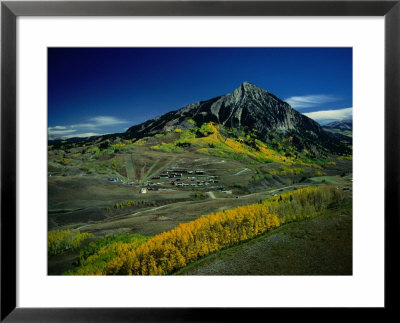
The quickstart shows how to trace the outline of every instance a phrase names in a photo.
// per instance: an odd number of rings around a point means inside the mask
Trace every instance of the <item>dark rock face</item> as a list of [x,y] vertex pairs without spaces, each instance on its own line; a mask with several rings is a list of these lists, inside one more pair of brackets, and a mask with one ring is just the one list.
[[296,111],[287,103],[265,90],[245,81],[239,88],[228,94],[203,101],[191,104],[179,110],[169,112],[128,129],[126,135],[132,138],[140,138],[172,130],[176,128],[189,129],[195,126],[190,120],[194,120],[197,126],[201,126],[204,122],[213,122],[221,125],[225,128],[231,128],[236,129],[241,128],[249,130],[256,129],[261,140],[268,142],[272,136],[288,137],[292,137],[298,151],[304,148],[336,153],[348,153],[348,149],[343,148],[342,144],[330,135],[326,133],[318,123]]
[[222,125],[228,128],[233,128],[246,127],[250,129],[255,129],[264,134],[274,131],[285,132],[290,129],[305,130],[311,131],[317,134],[322,131],[321,127],[314,121],[294,110],[290,105],[263,89],[245,81],[241,86],[231,93],[205,101],[194,103],[176,111],[172,111],[166,114],[136,126],[131,127],[127,131],[128,134],[135,134],[146,133],[146,135],[151,135],[156,133],[170,130],[178,127],[183,129],[193,127],[187,120],[189,118],[194,120],[199,125],[205,122],[214,122]]

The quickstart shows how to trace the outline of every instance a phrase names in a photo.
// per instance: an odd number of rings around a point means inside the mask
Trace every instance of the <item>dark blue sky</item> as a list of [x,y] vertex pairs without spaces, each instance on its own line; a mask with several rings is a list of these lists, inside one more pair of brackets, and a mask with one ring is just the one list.
[[[49,134],[54,137],[71,136],[86,133],[97,133],[120,132],[131,126],[172,110],[178,109],[188,104],[231,92],[243,82],[247,81],[257,85],[285,100],[302,113],[324,110],[338,110],[331,119],[338,119],[342,118],[341,109],[352,108],[352,48],[347,48],[48,48],[48,108]],[[323,117],[318,113],[319,122],[324,122]]]

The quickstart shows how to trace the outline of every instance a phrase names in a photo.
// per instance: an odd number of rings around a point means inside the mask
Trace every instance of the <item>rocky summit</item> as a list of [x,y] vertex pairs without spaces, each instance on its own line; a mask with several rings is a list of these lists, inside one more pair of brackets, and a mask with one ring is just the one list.
[[263,135],[274,132],[285,132],[292,129],[297,130],[310,131],[316,134],[321,133],[322,129],[316,122],[296,111],[287,103],[283,101],[268,91],[248,82],[244,82],[236,89],[231,93],[207,100],[194,103],[176,111],[172,111],[156,118],[132,127],[127,130],[127,133],[136,136],[141,134],[150,135],[171,130],[177,128],[190,128],[195,125],[186,121],[191,118],[199,125],[208,122],[214,122],[229,128],[233,128],[246,127],[250,129],[255,129]]
[[349,154],[349,149],[337,138],[323,129],[318,123],[295,110],[287,103],[268,91],[248,82],[244,82],[231,93],[191,104],[178,110],[172,111],[138,125],[130,127],[126,132],[126,136],[132,138],[140,138],[152,136],[159,133],[164,133],[176,129],[190,129],[201,126],[202,124],[212,122],[219,125],[225,129],[240,129],[250,132],[256,132],[259,139],[267,143],[273,142],[285,150],[290,147],[296,151],[301,152],[305,149],[312,152],[312,156],[331,153],[338,154]]

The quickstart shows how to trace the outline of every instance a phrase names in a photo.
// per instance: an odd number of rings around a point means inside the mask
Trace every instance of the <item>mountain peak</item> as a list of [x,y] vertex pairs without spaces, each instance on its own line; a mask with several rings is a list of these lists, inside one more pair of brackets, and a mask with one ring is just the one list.
[[[249,82],[243,82],[238,88],[228,94],[191,104],[178,110],[169,112],[156,118],[132,127],[127,130],[128,136],[138,138],[170,131],[174,129],[190,129],[211,122],[218,124],[227,129],[245,129],[256,130],[260,139],[269,141],[276,136],[284,136],[288,133],[298,136],[297,144],[301,149],[305,147],[308,149],[314,146],[312,142],[319,138],[321,142],[333,147],[323,130],[319,124],[291,108],[289,104],[283,101],[271,93]],[[337,143],[339,149],[341,144]]]
[[269,93],[265,90],[249,82],[243,82],[239,87],[234,90],[231,94],[233,98],[236,102],[243,100],[247,100],[249,98],[258,98],[263,95],[267,94]]
[[246,81],[242,83],[239,88],[240,89],[244,91],[258,90],[262,90],[266,91],[265,90],[249,82]]
[[177,128],[189,128],[194,126],[193,123],[188,123],[184,120],[191,119],[198,125],[209,122],[213,122],[228,128],[235,128],[246,127],[250,129],[255,129],[264,135],[278,131],[283,132],[293,129],[306,129],[318,134],[322,130],[318,124],[294,110],[287,104],[271,93],[260,87],[249,82],[245,81],[240,86],[230,93],[204,101],[191,104],[176,111],[172,111],[164,115],[128,129],[128,133],[135,133],[135,137],[141,132],[152,134]]

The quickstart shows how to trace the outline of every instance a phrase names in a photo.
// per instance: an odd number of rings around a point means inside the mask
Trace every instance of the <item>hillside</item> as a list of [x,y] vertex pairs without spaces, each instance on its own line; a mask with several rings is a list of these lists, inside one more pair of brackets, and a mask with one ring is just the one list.
[[334,156],[345,156],[351,154],[351,141],[347,136],[343,136],[335,125],[324,129],[316,122],[293,109],[290,105],[267,91],[245,81],[241,86],[231,93],[205,101],[194,103],[176,111],[172,111],[138,125],[132,126],[124,133],[118,133],[86,138],[72,138],[65,140],[50,140],[49,144],[56,148],[61,147],[65,148],[92,145],[97,147],[101,150],[108,150],[112,147],[122,149],[135,146],[143,146],[152,149],[173,152],[188,151],[228,158],[238,156],[242,158],[248,157],[259,162],[272,161],[282,162],[287,161],[291,164],[295,160],[303,161]]
[[222,125],[228,128],[234,128],[247,127],[251,129],[255,129],[263,134],[274,131],[280,131],[284,132],[293,129],[305,129],[313,132],[316,134],[322,131],[321,127],[314,121],[302,115],[274,95],[265,90],[245,81],[241,86],[231,93],[204,101],[191,104],[179,110],[170,112],[154,119],[128,129],[126,132],[135,136],[141,133],[148,135],[175,129],[176,128],[193,128],[192,124],[187,122],[187,117],[195,121],[197,125],[210,122]]
[[352,214],[351,199],[344,204],[327,210],[323,215],[304,221],[290,223],[251,241],[223,250],[208,256],[178,271],[175,275],[352,275]]
[[142,138],[179,129],[183,130],[199,128],[206,123],[218,124],[221,128],[235,136],[240,132],[253,133],[258,140],[268,144],[286,146],[299,153],[307,150],[313,155],[325,155],[330,153],[339,154],[349,154],[350,150],[333,136],[323,130],[318,123],[296,111],[288,104],[269,92],[248,82],[244,82],[241,86],[231,93],[207,100],[191,104],[178,110],[170,112],[138,125],[133,126],[126,131],[126,135],[130,138]]
[[[349,192],[330,186],[319,186],[290,191],[252,205],[236,207],[225,211],[205,215],[193,221],[181,224],[173,229],[162,233],[148,239],[137,235],[115,235],[115,239],[107,236],[83,250],[77,260],[78,266],[68,274],[84,274],[119,275],[123,274],[144,275],[153,275],[170,274],[210,254],[249,241],[268,232],[273,232],[280,227],[289,226],[293,223],[318,217],[334,210],[346,211],[347,215],[351,214],[351,201],[349,201]],[[234,257],[238,261],[245,261],[246,257]],[[350,228],[346,228],[346,232],[350,232],[350,247],[351,245],[351,223]],[[328,233],[325,237],[328,243],[332,238]],[[301,246],[297,246],[297,251],[307,251]],[[336,240],[341,238],[334,232]],[[335,248],[341,247],[335,241]],[[301,275],[301,270],[296,272]],[[338,214],[334,214],[336,220]],[[327,225],[332,228],[332,224]]]
[[343,135],[351,137],[352,136],[353,126],[353,121],[351,120],[341,120],[343,121],[338,121],[332,122],[323,126],[324,130],[329,132]]

